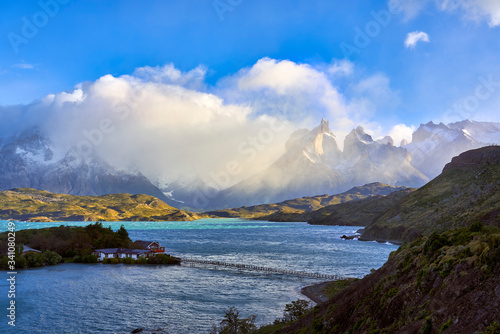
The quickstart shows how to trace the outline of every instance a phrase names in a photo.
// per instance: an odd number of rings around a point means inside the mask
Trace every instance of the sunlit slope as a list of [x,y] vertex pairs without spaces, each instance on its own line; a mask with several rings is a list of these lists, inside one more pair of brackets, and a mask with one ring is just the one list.
[[200,218],[197,214],[177,209],[152,196],[146,195],[115,194],[99,196],[78,196],[52,193],[28,188],[19,188],[0,192],[0,219],[11,219],[29,221],[154,221],[175,221],[194,220]]

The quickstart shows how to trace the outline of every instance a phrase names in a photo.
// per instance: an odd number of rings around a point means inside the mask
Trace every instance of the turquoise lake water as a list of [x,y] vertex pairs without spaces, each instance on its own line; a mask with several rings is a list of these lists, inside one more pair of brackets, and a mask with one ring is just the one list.
[[[8,291],[7,272],[0,281],[0,306],[3,311],[0,332],[11,333],[128,333],[137,327],[145,328],[149,331],[159,329],[159,333],[205,333],[222,319],[225,309],[235,305],[242,316],[257,315],[257,324],[266,324],[281,316],[285,305],[298,298],[307,299],[299,293],[301,287],[315,283],[319,280],[251,272],[242,272],[232,269],[196,268],[180,266],[155,266],[84,264],[62,264],[58,266],[20,270],[16,276],[16,328],[11,328],[7,323]],[[232,219],[204,219],[191,222],[130,222],[102,223],[116,230],[123,223],[132,240],[156,240],[166,247],[168,253],[179,257],[204,259],[234,263],[251,264],[275,268],[357,277],[361,277],[384,264],[390,252],[398,249],[395,245],[372,242],[344,241],[339,236],[354,233],[360,227],[317,226],[300,223],[278,223]],[[16,223],[16,230],[62,225],[60,223]],[[85,226],[89,223],[69,222],[63,225]],[[7,221],[0,221],[0,231],[7,230]]]

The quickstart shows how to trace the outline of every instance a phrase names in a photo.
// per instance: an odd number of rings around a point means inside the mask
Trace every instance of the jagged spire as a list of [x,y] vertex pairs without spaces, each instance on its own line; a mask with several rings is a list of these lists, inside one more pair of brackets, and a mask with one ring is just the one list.
[[330,128],[329,127],[329,121],[323,118],[322,119],[320,125],[320,132],[322,133],[327,132],[331,132]]

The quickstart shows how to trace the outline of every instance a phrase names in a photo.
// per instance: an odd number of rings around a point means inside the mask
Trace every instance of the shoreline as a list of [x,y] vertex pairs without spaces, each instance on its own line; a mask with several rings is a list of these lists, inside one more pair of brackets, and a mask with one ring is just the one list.
[[335,281],[327,281],[323,282],[307,286],[301,288],[300,293],[312,301],[317,304],[320,304],[327,301],[328,297],[323,294],[323,291],[326,286]]

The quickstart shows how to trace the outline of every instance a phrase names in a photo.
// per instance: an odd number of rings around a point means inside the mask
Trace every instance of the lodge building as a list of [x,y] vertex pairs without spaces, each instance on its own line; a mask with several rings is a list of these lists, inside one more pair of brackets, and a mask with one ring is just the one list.
[[106,258],[118,258],[116,259],[131,258],[135,260],[141,258],[148,258],[156,255],[157,254],[163,254],[165,251],[165,247],[161,247],[159,243],[155,241],[148,241],[138,240],[133,243],[142,249],[116,248],[98,249],[94,250],[93,254],[97,256],[99,262],[101,262]]

